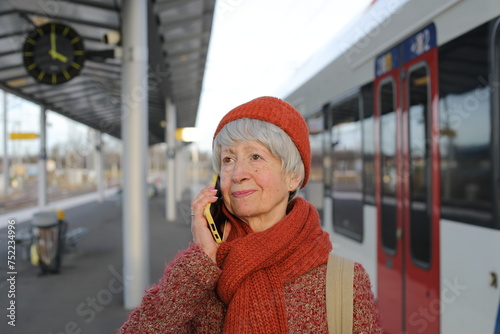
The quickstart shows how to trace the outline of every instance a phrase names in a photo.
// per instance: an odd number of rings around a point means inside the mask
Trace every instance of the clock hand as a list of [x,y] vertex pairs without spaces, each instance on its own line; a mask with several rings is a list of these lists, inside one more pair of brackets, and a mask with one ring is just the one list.
[[69,59],[65,56],[53,50],[49,50],[49,54],[51,55],[53,59],[57,59],[61,61],[62,62],[66,63],[68,60]]
[[57,59],[65,63],[68,61],[68,58],[65,56],[61,54],[56,52],[56,56],[55,54],[56,59]]
[[52,59],[55,59],[56,47],[56,37],[54,32],[53,31],[50,35],[50,39],[51,47],[49,51],[49,53],[52,57]]

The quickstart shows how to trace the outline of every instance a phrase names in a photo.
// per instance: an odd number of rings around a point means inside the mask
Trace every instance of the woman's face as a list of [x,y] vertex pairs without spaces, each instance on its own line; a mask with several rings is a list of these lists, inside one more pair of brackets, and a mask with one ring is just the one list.
[[251,141],[230,146],[221,146],[221,163],[220,182],[223,199],[226,206],[230,212],[244,221],[256,232],[265,230],[273,225],[285,216],[288,202],[289,192],[298,188],[298,181],[291,174],[285,175],[282,169],[281,161],[272,155],[270,151],[263,145],[255,141]]

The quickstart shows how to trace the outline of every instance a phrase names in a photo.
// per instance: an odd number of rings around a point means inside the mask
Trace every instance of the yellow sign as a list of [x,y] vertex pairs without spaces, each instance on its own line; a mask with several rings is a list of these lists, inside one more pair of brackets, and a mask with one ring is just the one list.
[[9,137],[11,140],[30,139],[36,139],[38,138],[38,134],[36,133],[11,133],[10,132]]

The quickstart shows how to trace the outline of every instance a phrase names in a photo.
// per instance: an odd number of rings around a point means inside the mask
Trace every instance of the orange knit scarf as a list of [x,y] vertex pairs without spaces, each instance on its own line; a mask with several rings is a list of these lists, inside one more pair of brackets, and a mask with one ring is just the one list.
[[217,252],[217,264],[223,270],[217,284],[217,291],[222,301],[228,306],[224,324],[224,333],[287,333],[287,317],[285,308],[284,289],[284,284],[320,265],[327,262],[328,255],[332,247],[328,234],[321,229],[316,209],[304,199],[298,198],[291,202],[288,213],[285,218],[268,229],[258,233],[253,233],[249,226],[233,216],[224,208],[226,215],[231,222],[232,228],[227,242],[222,243]]

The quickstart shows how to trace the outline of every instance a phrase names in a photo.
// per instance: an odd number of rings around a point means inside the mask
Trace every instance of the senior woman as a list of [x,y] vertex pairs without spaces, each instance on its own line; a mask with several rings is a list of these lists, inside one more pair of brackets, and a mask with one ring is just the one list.
[[[326,277],[326,265],[332,246],[327,233],[322,230],[316,209],[308,201],[296,196],[299,189],[306,185],[310,168],[310,149],[307,124],[299,112],[286,102],[272,97],[260,97],[237,107],[224,116],[216,130],[213,143],[213,166],[219,174],[224,213],[227,218],[222,244],[215,243],[204,215],[204,206],[217,200],[215,186],[204,188],[191,203],[193,243],[168,265],[160,282],[147,291],[140,306],[132,313],[119,332],[127,333],[328,333],[325,299]],[[356,263],[354,267],[353,298],[353,333],[380,333],[379,319],[368,277],[362,266]]]

